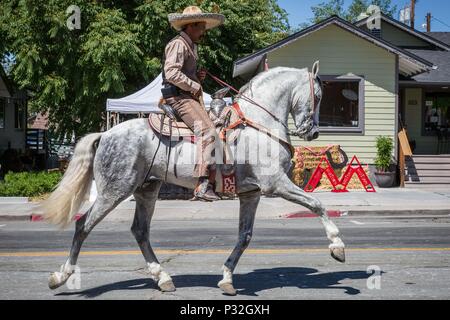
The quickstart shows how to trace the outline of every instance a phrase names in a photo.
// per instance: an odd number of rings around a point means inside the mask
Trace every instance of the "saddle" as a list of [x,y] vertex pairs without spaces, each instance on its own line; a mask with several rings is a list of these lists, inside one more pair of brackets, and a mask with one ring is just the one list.
[[181,137],[187,137],[194,136],[193,131],[182,121],[176,118],[175,121],[165,114],[163,113],[151,113],[149,116],[149,123],[152,129],[156,132],[164,136]]
[[[177,137],[191,137],[194,141],[194,133],[179,117],[169,105],[165,105],[164,108],[170,108],[170,110],[163,109],[165,113],[150,113],[148,120],[150,126],[155,132],[164,136],[171,137],[176,140]],[[218,118],[213,112],[207,111],[210,118],[216,126],[216,130],[218,134],[221,132],[222,128],[226,127],[229,123],[235,122],[239,117],[232,107],[226,106]],[[227,135],[225,142],[230,143],[236,140],[239,130],[239,128],[237,128]]]

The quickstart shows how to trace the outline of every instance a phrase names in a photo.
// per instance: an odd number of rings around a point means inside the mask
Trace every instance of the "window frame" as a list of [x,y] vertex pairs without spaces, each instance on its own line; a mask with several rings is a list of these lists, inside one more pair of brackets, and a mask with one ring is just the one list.
[[[358,127],[323,127],[319,126],[321,133],[328,134],[343,134],[364,135],[365,129],[365,112],[364,108],[365,104],[365,77],[361,75],[320,75],[321,82],[329,81],[338,82],[355,81],[359,82],[358,87],[358,123]],[[319,124],[320,122],[320,109],[319,111]],[[322,104],[321,102],[320,108],[322,108]]]
[[426,137],[438,137],[438,134],[436,130],[432,131],[427,131],[425,125],[427,107],[426,104],[427,99],[426,95],[432,93],[433,95],[433,101],[435,101],[436,97],[436,96],[447,94],[446,92],[427,92],[427,90],[422,90],[422,111],[421,132],[421,136]]

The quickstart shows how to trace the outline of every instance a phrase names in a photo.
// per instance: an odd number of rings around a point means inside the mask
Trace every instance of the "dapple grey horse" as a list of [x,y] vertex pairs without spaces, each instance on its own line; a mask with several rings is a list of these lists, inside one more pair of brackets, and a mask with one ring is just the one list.
[[[194,161],[184,161],[195,153],[195,144],[188,141],[171,141],[166,137],[161,137],[150,128],[147,119],[134,119],[122,123],[105,132],[88,134],[78,142],[71,161],[58,187],[41,206],[46,220],[63,227],[70,223],[89,193],[91,181],[95,178],[98,195],[92,206],[76,223],[74,238],[68,259],[57,272],[52,273],[49,278],[49,287],[53,289],[63,285],[74,271],[83,241],[97,224],[122,201],[133,195],[136,201],[135,214],[131,229],[144,256],[149,273],[162,291],[174,291],[175,287],[170,276],[160,265],[149,241],[150,225],[160,187],[164,178],[169,183],[193,189],[198,181],[193,176]],[[250,126],[240,127],[239,138],[231,148],[235,151],[234,162],[237,194],[240,202],[239,223],[239,234],[236,246],[223,266],[223,278],[217,285],[227,294],[237,294],[233,286],[232,274],[241,256],[251,240],[256,211],[261,194],[278,196],[308,208],[320,217],[329,240],[332,257],[341,262],[345,261],[344,244],[339,235],[339,230],[329,218],[321,202],[294,184],[288,176],[292,167],[290,148],[273,137]],[[316,77],[318,70],[313,70],[278,67],[259,74],[240,90],[242,95],[237,97],[236,101],[247,118],[268,128],[280,138],[290,142],[289,134],[295,134],[308,140],[318,136],[318,108],[322,94],[320,79]],[[265,106],[269,114],[242,97],[246,96]],[[293,118],[296,129],[289,132],[287,128],[289,113]],[[167,166],[167,148],[157,148],[160,139],[163,146],[173,149]],[[172,165],[177,162],[176,175]],[[271,168],[263,167],[263,163],[268,163]],[[270,152],[266,148],[267,144],[271,146]]]

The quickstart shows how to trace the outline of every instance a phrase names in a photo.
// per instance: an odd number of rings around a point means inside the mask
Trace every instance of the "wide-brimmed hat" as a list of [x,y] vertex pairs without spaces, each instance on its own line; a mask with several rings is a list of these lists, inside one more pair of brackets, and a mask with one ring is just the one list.
[[184,9],[183,13],[172,13],[168,15],[169,22],[178,32],[186,25],[191,23],[202,22],[206,22],[206,30],[222,25],[225,19],[224,15],[215,13],[204,13],[199,7],[195,6],[190,6]]

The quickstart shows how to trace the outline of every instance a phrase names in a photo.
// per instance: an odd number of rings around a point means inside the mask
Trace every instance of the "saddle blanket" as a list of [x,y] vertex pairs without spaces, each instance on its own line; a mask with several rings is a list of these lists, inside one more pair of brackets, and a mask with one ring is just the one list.
[[221,170],[217,170],[216,173],[215,191],[216,193],[230,197],[232,197],[236,195],[236,182],[234,170],[233,168],[233,172],[225,174],[226,173],[221,172]]

